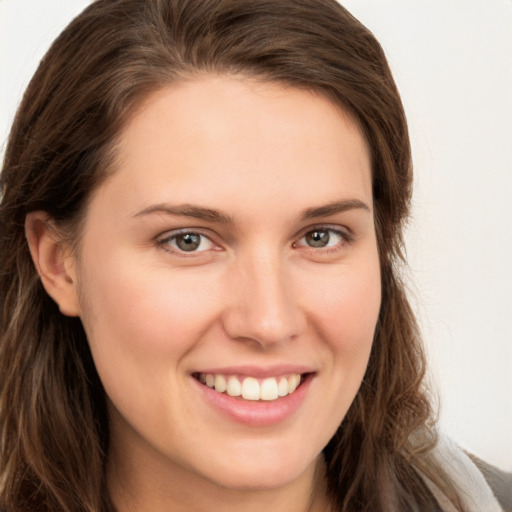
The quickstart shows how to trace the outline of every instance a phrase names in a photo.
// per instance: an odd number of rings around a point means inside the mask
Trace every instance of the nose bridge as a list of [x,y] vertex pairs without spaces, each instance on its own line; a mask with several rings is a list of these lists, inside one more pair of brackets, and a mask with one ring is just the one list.
[[225,322],[225,329],[231,337],[241,339],[251,339],[262,345],[270,345],[283,342],[292,339],[300,333],[303,324],[302,315],[296,299],[293,279],[285,257],[275,248],[259,245],[236,260],[236,269],[232,285],[232,295],[231,306],[227,312]]

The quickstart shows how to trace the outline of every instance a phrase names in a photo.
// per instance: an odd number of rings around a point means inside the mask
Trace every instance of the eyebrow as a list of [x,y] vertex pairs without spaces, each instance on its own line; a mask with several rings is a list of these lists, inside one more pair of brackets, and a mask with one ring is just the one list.
[[[173,216],[179,216],[190,217],[211,222],[223,224],[234,224],[233,218],[227,214],[218,210],[189,204],[175,205],[164,203],[159,203],[146,208],[134,214],[133,217],[139,217],[152,214],[165,214]],[[357,199],[344,200],[336,201],[317,207],[310,208],[303,211],[300,217],[302,221],[315,219],[321,217],[326,217],[345,212],[349,210],[360,209],[370,212],[370,207],[362,201]]]
[[314,207],[306,210],[302,213],[301,218],[303,220],[309,220],[321,217],[326,217],[345,212],[349,210],[360,209],[370,212],[370,207],[362,201],[358,199],[350,199],[346,200],[335,201],[318,207]]
[[164,214],[175,216],[182,216],[196,218],[202,220],[224,224],[234,224],[233,219],[228,215],[218,210],[203,207],[189,204],[173,205],[166,203],[161,203],[153,205],[134,214],[133,217],[138,217],[155,213]]

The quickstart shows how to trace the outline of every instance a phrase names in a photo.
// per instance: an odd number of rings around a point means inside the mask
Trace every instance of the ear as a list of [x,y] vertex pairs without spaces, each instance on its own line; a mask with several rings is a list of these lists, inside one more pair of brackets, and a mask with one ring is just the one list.
[[25,232],[32,258],[43,285],[46,291],[58,305],[61,313],[67,316],[79,316],[80,310],[76,285],[76,262],[70,247],[59,239],[52,220],[46,212],[37,211],[27,214],[25,221]]

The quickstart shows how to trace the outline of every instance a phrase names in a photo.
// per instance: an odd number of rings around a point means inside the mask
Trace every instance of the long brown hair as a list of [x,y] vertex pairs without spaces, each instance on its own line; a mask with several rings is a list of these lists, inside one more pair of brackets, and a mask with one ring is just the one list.
[[382,305],[369,365],[357,397],[332,440],[324,450],[329,490],[334,508],[341,511],[430,510],[432,499],[417,472],[427,474],[459,506],[456,493],[429,453],[435,442],[431,408],[423,387],[424,357],[414,318],[399,277],[403,260],[402,229],[408,215],[412,180],[410,145],[402,104],[381,47],[371,33],[334,0],[97,0],[72,22],[51,47],[29,85],[11,131],[1,177],[0,242],[0,503],[6,512],[32,511],[103,512],[114,510],[106,488],[104,468],[108,450],[108,418],[104,391],[95,369],[80,320],[64,316],[44,291],[32,262],[24,235],[24,220],[28,212],[44,209],[70,237],[78,237],[89,197],[111,171],[116,139],[131,113],[150,92],[200,73],[239,73],[321,92],[350,113],[357,121],[371,147],[375,217],[382,276]]

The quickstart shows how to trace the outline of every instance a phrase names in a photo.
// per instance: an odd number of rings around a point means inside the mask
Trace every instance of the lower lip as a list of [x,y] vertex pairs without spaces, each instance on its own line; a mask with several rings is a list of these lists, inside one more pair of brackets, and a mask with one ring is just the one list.
[[271,426],[276,425],[292,416],[295,411],[300,407],[304,400],[314,375],[307,375],[299,387],[291,394],[272,401],[251,401],[233,397],[224,393],[220,393],[208,387],[201,383],[193,377],[192,378],[202,394],[211,406],[236,422],[250,426],[258,427]]

